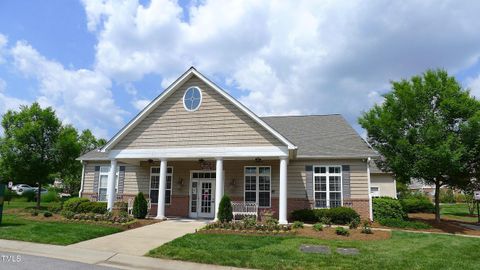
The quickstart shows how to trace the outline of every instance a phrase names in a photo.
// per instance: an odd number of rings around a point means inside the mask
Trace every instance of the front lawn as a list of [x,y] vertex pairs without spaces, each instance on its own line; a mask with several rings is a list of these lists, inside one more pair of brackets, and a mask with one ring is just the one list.
[[[43,243],[63,245],[67,245],[118,232],[123,230],[112,226],[106,226],[95,224],[69,222],[56,220],[52,217],[39,220],[30,219],[24,209],[35,207],[35,203],[18,200],[8,203],[7,201],[4,205],[4,211],[2,223],[0,226],[0,239],[16,240]],[[59,205],[59,203],[54,202],[50,203],[41,203],[43,209],[50,207]]]
[[[166,244],[149,252],[148,256],[231,266],[266,269],[426,269],[478,269],[478,258],[477,254],[480,249],[480,239],[454,236],[400,232],[395,231],[390,239],[375,241],[328,240],[291,236],[258,236],[210,234],[189,234]],[[299,251],[300,244],[317,244],[329,246],[333,252],[329,255],[303,253]],[[338,247],[351,247],[360,249],[360,255],[340,255],[334,251]]]
[[474,216],[471,216],[468,210],[468,208],[466,204],[462,203],[458,203],[456,204],[443,204],[440,206],[441,210],[441,213],[442,217],[447,217],[445,218],[460,220],[458,221],[476,222],[479,220],[476,216],[476,208],[475,211]]

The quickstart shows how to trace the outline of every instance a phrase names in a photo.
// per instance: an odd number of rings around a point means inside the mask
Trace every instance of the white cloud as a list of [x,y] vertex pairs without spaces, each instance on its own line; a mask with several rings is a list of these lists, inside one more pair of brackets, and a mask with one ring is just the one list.
[[475,78],[471,78],[467,80],[467,86],[471,91],[471,95],[480,100],[480,75],[479,75]]
[[138,110],[143,110],[151,101],[152,100],[144,99],[139,99],[132,101],[132,105]]
[[0,64],[4,63],[5,61],[4,56],[6,53],[6,48],[8,41],[7,37],[4,35],[0,33]]
[[[1,78],[0,79],[0,117],[9,110],[18,110],[21,105],[27,105],[31,102],[17,98],[9,96],[6,93],[7,85],[6,81]],[[3,129],[0,125],[0,136],[3,135]]]
[[72,123],[78,128],[84,129],[88,128],[93,130],[97,136],[107,137],[109,128],[119,128],[123,123],[123,117],[126,113],[116,105],[110,90],[111,86],[111,82],[109,78],[99,72],[84,69],[74,70],[67,69],[58,62],[45,58],[26,42],[20,41],[11,49],[11,53],[15,67],[24,75],[37,79],[39,83],[39,92],[37,98],[38,102],[43,106],[52,106],[56,111],[60,118],[66,123]]
[[190,66],[194,65],[208,76],[222,79],[229,84],[243,90],[240,100],[256,112],[262,114],[332,113],[341,112],[354,123],[359,112],[382,100],[379,94],[389,88],[389,80],[396,80],[420,73],[429,68],[445,68],[454,73],[475,63],[480,55],[480,36],[477,31],[480,27],[477,11],[480,7],[480,2],[436,1],[380,2],[346,1],[226,1],[216,0],[195,2],[188,10],[188,20],[183,19],[183,10],[175,1],[153,0],[146,6],[139,5],[136,1],[84,1],[89,27],[98,37],[95,68],[118,82],[126,82],[138,80],[148,73],[162,75],[164,87]]

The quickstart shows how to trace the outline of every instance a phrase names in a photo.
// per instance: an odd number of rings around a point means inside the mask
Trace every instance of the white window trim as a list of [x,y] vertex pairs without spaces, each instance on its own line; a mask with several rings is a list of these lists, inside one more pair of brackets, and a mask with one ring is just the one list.
[[[197,86],[190,86],[192,87],[188,87],[185,91],[182,100],[183,105],[185,110],[189,112],[193,112],[198,110],[201,106],[203,100],[203,96],[201,88]],[[200,94],[200,100],[198,106],[196,108],[192,109],[187,108],[186,104],[185,103],[185,97],[187,92],[193,88],[194,88],[198,90]]]
[[[341,205],[339,206],[343,206],[343,178],[342,173],[343,175],[343,170],[341,165],[316,165],[314,166],[313,167],[313,190],[314,204],[314,208],[323,208],[321,207],[316,207],[316,196],[315,181],[315,177],[318,176],[325,176],[326,178],[326,208],[330,208],[330,196],[331,190],[330,192],[329,176],[339,176],[340,178],[340,187]],[[341,172],[337,173],[329,173],[329,168],[332,167],[339,167]],[[325,167],[327,172],[323,173],[315,173],[315,168],[321,168],[319,167]],[[333,192],[337,192],[339,191],[335,191]]]
[[[243,180],[244,180],[243,184],[244,194],[244,203],[245,201],[246,195],[245,195],[247,191],[246,191],[245,187],[246,181],[245,177],[248,176],[255,176],[256,178],[256,191],[255,189],[256,195],[256,204],[257,202],[259,208],[271,208],[272,206],[272,178],[272,170],[271,166],[244,166],[244,172],[243,170],[244,175]],[[259,191],[260,193],[259,186],[259,176],[267,176],[264,174],[260,174],[259,169],[261,167],[268,167],[270,172],[269,176],[270,178],[270,182],[269,189],[268,191],[270,195],[269,198],[269,206],[260,206],[259,201]],[[248,168],[249,167],[255,167],[256,169],[256,173],[255,175],[246,173],[246,168]],[[266,193],[266,190],[261,191]],[[251,192],[253,191],[249,191],[247,192]]]
[[[166,177],[170,176],[171,178],[171,182],[170,189],[167,189],[165,184],[165,190],[170,190],[170,201],[169,203],[165,203],[165,205],[171,205],[172,198],[173,192],[173,172],[174,174],[173,168],[172,166],[168,166],[167,169]],[[152,169],[155,168],[160,168],[160,166],[151,166],[149,170],[150,170],[149,183],[149,198],[152,190],[156,190],[158,192],[159,189],[153,189],[151,188],[151,184],[152,176],[159,176],[160,178],[160,173],[152,173]],[[168,173],[168,169],[170,168],[171,169],[171,173]],[[152,202],[153,205],[157,205],[158,203],[159,202],[155,203]]]
[[[102,176],[107,176],[107,182],[108,180],[110,166],[100,166],[98,180],[98,185],[97,194],[100,195],[101,184],[100,181]],[[116,171],[116,177],[115,182],[116,180],[115,190],[116,188],[115,193],[116,195],[118,191],[119,177],[119,172],[120,166],[117,166]],[[107,168],[108,170],[108,172],[102,172],[102,168]],[[98,197],[98,201],[101,202],[107,202],[107,199],[103,201]],[[108,186],[108,183],[107,184]]]

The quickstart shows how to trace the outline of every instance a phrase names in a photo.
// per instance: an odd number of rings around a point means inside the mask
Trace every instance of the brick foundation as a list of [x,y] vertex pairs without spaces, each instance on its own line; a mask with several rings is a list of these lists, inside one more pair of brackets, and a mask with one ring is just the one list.
[[[165,212],[166,216],[188,217],[189,213],[189,196],[177,196],[173,195],[171,199],[172,201],[170,205],[165,205]],[[368,219],[370,214],[369,211],[369,203],[368,199],[346,199],[344,202],[344,206],[353,208],[361,217],[361,219]],[[291,212],[295,210],[313,208],[313,203],[306,199],[298,198],[288,198],[287,203],[287,214],[289,218]],[[260,211],[267,210],[273,210],[275,218],[278,218],[279,201],[277,197],[271,197],[271,208],[260,208]],[[149,214],[152,216],[156,216],[157,212],[157,204],[152,204]],[[135,194],[123,194],[122,200],[127,202],[129,198],[134,198]],[[82,193],[82,197],[90,199],[94,193]],[[243,201],[243,197],[231,197],[232,201]],[[146,195],[147,199],[148,195]]]

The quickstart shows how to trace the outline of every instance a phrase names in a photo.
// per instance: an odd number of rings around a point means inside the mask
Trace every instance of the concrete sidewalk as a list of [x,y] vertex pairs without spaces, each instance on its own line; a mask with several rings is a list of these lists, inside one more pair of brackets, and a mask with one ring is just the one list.
[[94,265],[110,267],[130,270],[134,269],[157,270],[175,270],[179,269],[192,270],[205,270],[209,269],[218,270],[239,269],[241,268],[228,267],[180,261],[160,259],[124,254],[108,251],[103,251],[81,248],[70,246],[62,246],[42,244],[27,242],[0,239],[0,256],[2,251],[18,254],[24,254],[65,260],[86,263]]
[[167,242],[171,241],[188,233],[192,233],[196,230],[206,225],[208,221],[185,219],[173,219],[142,227],[85,241],[71,245],[69,247],[118,253],[140,256],[144,255],[150,250],[162,245]]

